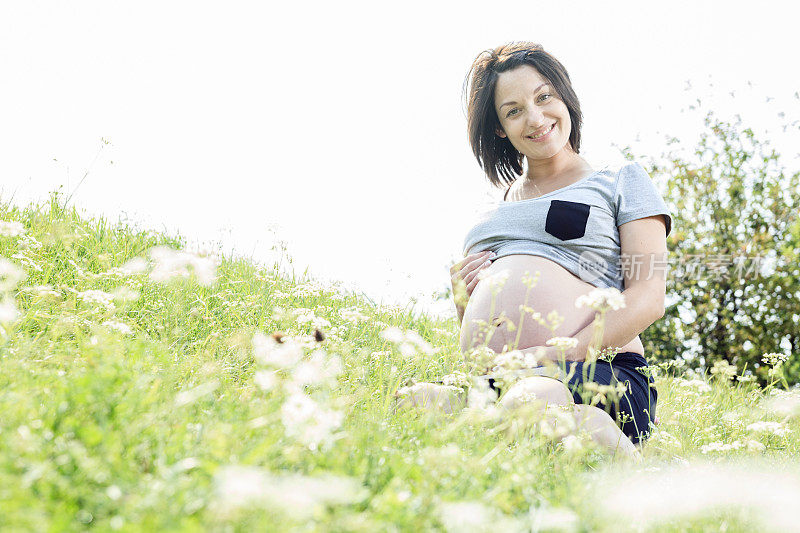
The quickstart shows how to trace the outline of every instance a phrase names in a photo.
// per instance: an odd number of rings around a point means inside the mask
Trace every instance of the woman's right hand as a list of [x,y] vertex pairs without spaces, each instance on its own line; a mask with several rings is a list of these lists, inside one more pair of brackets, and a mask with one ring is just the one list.
[[452,265],[450,269],[452,286],[455,303],[457,308],[464,309],[473,291],[479,280],[478,273],[489,266],[496,255],[494,252],[485,251],[468,255],[462,260]]

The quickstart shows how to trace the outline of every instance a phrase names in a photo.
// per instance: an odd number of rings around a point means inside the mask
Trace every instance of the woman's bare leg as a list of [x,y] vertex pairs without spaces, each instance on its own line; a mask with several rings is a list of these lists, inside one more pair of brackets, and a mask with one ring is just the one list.
[[[552,427],[559,440],[576,431],[586,431],[597,444],[612,454],[637,459],[641,457],[637,448],[620,429],[608,413],[594,406],[575,404],[572,394],[561,381],[548,377],[533,376],[520,380],[509,389],[499,401],[499,406],[509,411],[533,402],[539,403],[544,408],[543,421]],[[573,427],[563,428],[565,421],[553,407],[567,408],[574,420]]]

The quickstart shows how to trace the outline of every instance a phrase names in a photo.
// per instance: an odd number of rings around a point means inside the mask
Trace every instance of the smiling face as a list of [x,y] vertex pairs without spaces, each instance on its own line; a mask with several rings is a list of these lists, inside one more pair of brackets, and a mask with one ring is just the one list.
[[501,137],[507,137],[513,146],[521,153],[531,159],[546,159],[554,156],[563,150],[572,152],[569,142],[571,123],[568,108],[558,96],[553,86],[531,65],[522,65],[514,69],[499,74],[495,89],[495,109],[502,128],[496,132]]

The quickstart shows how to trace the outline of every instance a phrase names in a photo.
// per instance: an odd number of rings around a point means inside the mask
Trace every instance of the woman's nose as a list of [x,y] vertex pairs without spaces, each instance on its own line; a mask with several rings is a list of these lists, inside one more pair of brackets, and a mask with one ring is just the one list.
[[538,109],[534,108],[528,111],[526,119],[527,119],[527,124],[529,128],[534,129],[539,128],[545,125],[544,114]]

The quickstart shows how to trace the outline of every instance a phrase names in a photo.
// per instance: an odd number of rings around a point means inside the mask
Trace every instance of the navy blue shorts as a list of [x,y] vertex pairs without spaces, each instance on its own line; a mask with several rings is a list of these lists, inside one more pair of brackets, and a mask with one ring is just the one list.
[[[620,352],[610,361],[598,360],[593,365],[582,362],[567,362],[561,365],[563,370],[568,373],[574,365],[574,373],[567,385],[572,393],[575,403],[588,404],[595,393],[591,391],[584,391],[582,384],[589,381],[603,385],[615,385],[620,382],[626,384],[627,390],[619,400],[619,405],[612,401],[607,405],[602,402],[595,405],[610,414],[624,433],[635,444],[648,437],[655,414],[657,399],[657,392],[652,375],[646,375],[647,367],[643,372],[636,369],[649,366],[642,355],[633,352]],[[489,385],[500,393],[499,389],[494,386],[494,379],[489,379]]]

